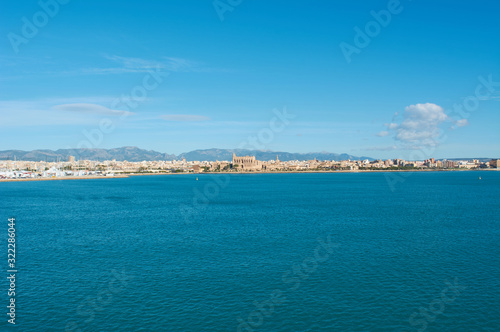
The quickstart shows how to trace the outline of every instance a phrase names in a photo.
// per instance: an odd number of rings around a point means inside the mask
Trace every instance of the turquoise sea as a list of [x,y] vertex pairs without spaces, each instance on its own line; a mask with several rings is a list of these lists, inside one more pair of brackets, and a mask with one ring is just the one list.
[[0,183],[0,246],[4,252],[2,266],[3,274],[7,276],[8,217],[16,217],[16,327],[7,322],[8,280],[3,276],[0,289],[3,310],[0,331],[455,331],[500,331],[500,172],[490,171],[454,172],[383,173],[188,175],[142,176],[118,179],[73,180]]

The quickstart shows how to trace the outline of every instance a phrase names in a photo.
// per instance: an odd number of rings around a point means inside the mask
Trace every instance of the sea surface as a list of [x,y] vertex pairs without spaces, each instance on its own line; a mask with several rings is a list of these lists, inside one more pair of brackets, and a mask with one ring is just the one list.
[[16,326],[7,323],[8,281],[4,276],[0,285],[2,316],[0,331],[454,331],[500,331],[500,172],[489,171],[447,172],[290,174],[189,175],[138,176],[127,178],[0,183],[0,245],[4,259],[0,263],[3,275],[7,276],[8,217],[16,217]]

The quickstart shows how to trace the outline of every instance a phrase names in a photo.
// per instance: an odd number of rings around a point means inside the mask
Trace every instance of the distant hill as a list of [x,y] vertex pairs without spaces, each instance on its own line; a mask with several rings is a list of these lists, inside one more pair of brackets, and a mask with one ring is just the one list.
[[296,160],[311,160],[315,158],[318,160],[355,160],[374,159],[367,157],[358,157],[346,154],[340,154],[324,152],[310,153],[301,153],[279,152],[254,150],[234,149],[216,149],[196,150],[178,155],[163,153],[152,150],[146,150],[135,147],[123,147],[111,149],[60,149],[55,151],[51,150],[35,150],[31,151],[13,150],[0,151],[0,160],[11,160],[40,161],[67,161],[70,155],[74,156],[78,160],[102,160],[133,161],[178,160],[184,158],[188,161],[215,161],[232,160],[233,152],[240,156],[256,156],[256,159],[265,161],[278,158],[283,161]]
[[200,161],[232,160],[233,153],[239,156],[255,156],[257,160],[261,160],[265,161],[274,159],[278,156],[281,161],[300,160],[311,160],[315,158],[318,160],[357,160],[362,159],[375,160],[368,157],[359,157],[346,154],[340,154],[324,152],[310,153],[299,153],[281,152],[256,150],[234,149],[208,149],[206,150],[196,150],[189,152],[180,154],[178,157],[180,159],[185,158],[189,161],[199,160]]
[[36,161],[64,161],[68,160],[69,156],[74,156],[78,160],[99,160],[99,161],[116,159],[117,161],[121,161],[125,160],[130,161],[137,161],[170,160],[174,160],[177,156],[150,150],[146,150],[135,147],[120,147],[122,148],[106,149],[100,149],[96,148],[92,149],[60,149],[55,151],[51,150],[38,150],[28,151],[14,150],[0,151],[0,159],[3,160],[9,159],[13,160],[15,156],[16,160]]

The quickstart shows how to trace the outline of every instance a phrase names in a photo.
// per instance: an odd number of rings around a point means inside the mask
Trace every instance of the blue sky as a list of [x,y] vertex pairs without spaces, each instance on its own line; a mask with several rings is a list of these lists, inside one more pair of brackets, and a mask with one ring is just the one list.
[[[107,1],[51,0],[19,1],[3,1],[0,21],[0,149],[49,149],[87,147],[105,148],[133,146],[176,154],[196,149],[216,148],[236,148],[256,136],[260,149],[296,152],[326,151],[378,158],[455,157],[500,157],[500,2],[496,1],[294,1]],[[284,111],[291,116],[276,130],[273,120]]]

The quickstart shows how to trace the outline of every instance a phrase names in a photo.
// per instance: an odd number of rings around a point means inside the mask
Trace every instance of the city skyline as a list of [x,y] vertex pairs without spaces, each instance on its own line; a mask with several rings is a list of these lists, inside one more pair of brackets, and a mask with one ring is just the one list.
[[[287,151],[259,150],[237,149],[220,149],[216,148],[187,151],[179,154],[173,154],[162,151],[148,150],[133,146],[127,146],[118,148],[104,149],[100,148],[88,149],[60,149],[56,150],[44,149],[27,151],[13,149],[0,151],[0,161],[14,160],[25,161],[48,161],[53,162],[66,160],[70,157],[77,158],[74,160],[117,161],[125,161],[125,160],[137,162],[142,161],[168,161],[185,159],[189,161],[218,161],[230,160],[232,154],[254,156],[260,160],[272,160],[277,157],[283,160],[289,161],[294,160],[310,160],[314,159],[323,160],[370,160],[368,161],[400,159],[402,158],[380,158],[376,156],[357,156],[344,153],[336,153],[325,151],[321,151],[298,153]],[[446,160],[471,160],[478,159],[482,160],[497,159],[497,156],[468,156],[445,158],[447,157],[437,158],[431,156],[421,159],[407,159],[410,161],[422,161],[427,159]]]
[[[271,160],[259,160],[254,156],[238,156],[233,152],[231,160],[203,161],[171,160],[135,161],[104,160],[100,161],[84,160],[77,161],[75,157],[70,155],[66,161],[49,162],[45,161],[32,161],[0,160],[0,181],[63,179],[82,179],[99,178],[118,175],[126,176],[159,174],[200,173],[270,173],[305,172],[321,173],[326,172],[360,172],[383,171],[390,186],[392,186],[388,172],[413,171],[475,170],[498,170],[500,159],[493,159],[486,161],[476,160],[436,160],[432,158],[422,161],[413,161],[397,159],[391,160],[317,160],[316,158],[308,160],[280,160],[278,156]],[[391,175],[397,178],[399,175]]]
[[1,27],[0,86],[0,150],[20,149],[110,148],[133,146],[174,154],[200,149],[218,148],[227,149],[244,148],[301,153],[323,151],[384,159],[394,158],[411,159],[485,157],[497,158],[500,151],[500,135],[498,131],[500,98],[500,45],[495,41],[500,30],[497,21],[500,4],[493,1],[481,3],[386,1],[332,4],[325,3],[245,2],[231,7],[217,7],[211,2],[188,6],[179,1],[164,3],[80,2],[47,0],[10,3],[0,15],[3,23]]

